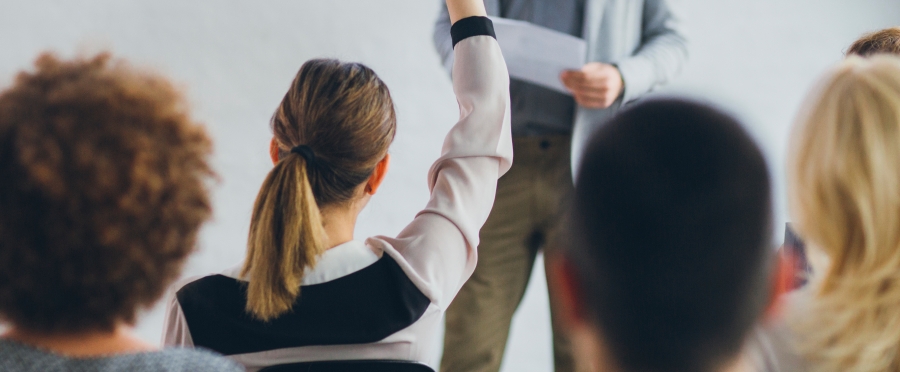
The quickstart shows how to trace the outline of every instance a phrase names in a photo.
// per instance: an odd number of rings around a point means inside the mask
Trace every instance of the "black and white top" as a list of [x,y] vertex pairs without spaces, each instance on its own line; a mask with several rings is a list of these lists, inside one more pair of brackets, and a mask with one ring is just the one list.
[[505,62],[495,39],[491,22],[485,17],[470,17],[457,22],[451,29],[456,55],[453,73],[453,84],[460,110],[460,119],[446,137],[441,156],[430,169],[428,179],[431,195],[428,204],[397,237],[375,236],[362,241],[352,241],[327,250],[313,268],[308,269],[303,280],[301,294],[291,312],[267,323],[256,321],[245,312],[245,279],[239,276],[240,267],[177,286],[170,300],[163,340],[166,345],[200,346],[225,354],[253,371],[266,366],[303,361],[363,359],[403,359],[436,365],[438,338],[444,312],[476,265],[480,229],[486,220],[493,204],[497,179],[510,168],[512,160],[512,144],[510,132],[509,80]]
[[5,339],[0,339],[0,371],[7,372],[115,372],[122,371],[145,372],[240,372],[245,368],[230,360],[206,351],[174,348],[151,352],[132,353],[88,358],[73,358],[57,354]]

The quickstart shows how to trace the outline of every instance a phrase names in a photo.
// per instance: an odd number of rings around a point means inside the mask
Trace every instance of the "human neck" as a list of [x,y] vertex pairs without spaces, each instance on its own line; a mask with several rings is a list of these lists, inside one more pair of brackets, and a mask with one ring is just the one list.
[[[615,362],[606,345],[600,335],[595,329],[588,327],[580,327],[570,330],[569,338],[575,352],[577,369],[589,371],[622,372],[622,370]],[[751,372],[755,370],[744,352],[741,353],[718,368],[716,372]]]
[[[725,366],[717,370],[719,372],[751,372],[755,370],[743,354],[736,358]],[[617,367],[600,360],[595,362],[594,367],[588,369],[595,371],[604,371],[608,372],[617,371],[622,371]]]
[[342,244],[353,240],[355,227],[359,211],[352,206],[337,206],[333,207],[327,207],[321,210],[321,216],[325,233],[326,233],[324,245],[330,249]]
[[135,337],[131,332],[129,326],[120,323],[113,331],[92,331],[70,334],[63,333],[57,334],[48,334],[31,332],[14,327],[0,337],[45,350],[72,357],[95,357],[116,354],[125,354],[151,351],[157,348]]
[[741,352],[732,362],[727,364],[724,368],[720,369],[721,372],[750,372],[755,370],[744,352]]

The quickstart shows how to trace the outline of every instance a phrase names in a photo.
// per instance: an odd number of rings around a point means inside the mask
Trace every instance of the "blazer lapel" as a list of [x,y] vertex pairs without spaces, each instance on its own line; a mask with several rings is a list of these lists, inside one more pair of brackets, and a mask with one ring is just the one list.
[[596,60],[597,56],[597,47],[600,41],[600,30],[606,6],[607,0],[585,0],[583,34],[583,38],[587,44],[586,62],[590,62]]
[[500,0],[484,0],[485,7],[488,15],[491,16],[499,17],[501,15],[500,8]]

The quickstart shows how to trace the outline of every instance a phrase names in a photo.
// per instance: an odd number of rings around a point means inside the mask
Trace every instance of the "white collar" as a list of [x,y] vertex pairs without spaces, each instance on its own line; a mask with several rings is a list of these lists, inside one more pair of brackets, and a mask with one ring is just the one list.
[[303,278],[302,285],[313,285],[331,281],[358,271],[376,262],[380,257],[375,254],[363,241],[357,241],[353,240],[336,246],[327,250],[319,257],[316,265],[311,270],[308,268]]
[[[318,259],[316,266],[311,269],[307,268],[301,285],[310,285],[319,284],[331,281],[353,273],[375,263],[380,257],[374,253],[372,249],[363,242],[354,240],[336,246],[325,251]],[[239,276],[244,263],[222,272],[222,274],[233,278],[247,281],[247,277]]]

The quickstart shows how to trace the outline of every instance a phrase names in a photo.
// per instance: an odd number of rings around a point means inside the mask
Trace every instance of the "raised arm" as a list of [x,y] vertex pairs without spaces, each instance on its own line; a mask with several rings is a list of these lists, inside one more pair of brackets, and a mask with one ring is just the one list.
[[446,3],[451,24],[454,24],[458,21],[465,18],[478,16],[483,17],[487,16],[486,10],[482,0],[447,0]]
[[443,5],[436,21],[433,33],[433,40],[435,47],[441,58],[442,63],[449,72],[452,69],[454,44],[450,36],[451,25],[463,18],[474,16],[486,16],[486,11],[483,2],[469,2],[467,1],[463,4],[448,1],[445,5]]
[[642,43],[638,50],[633,56],[616,62],[619,71],[625,84],[623,96],[623,102],[628,102],[654,89],[667,83],[679,73],[688,57],[687,42],[682,30],[679,18],[671,5],[672,0],[646,0],[644,4],[642,26]]
[[506,65],[494,36],[492,23],[486,18],[481,0],[448,0],[449,17],[454,23],[450,31],[455,52],[453,71],[453,84],[460,110],[460,119],[446,136],[441,155],[429,172],[428,184],[431,191],[431,197],[426,207],[396,238],[378,237],[369,240],[370,245],[383,247],[386,253],[394,257],[414,283],[438,306],[445,308],[474,269],[477,258],[476,250],[480,230],[492,208],[498,178],[508,170],[512,161],[509,103],[509,79]]

